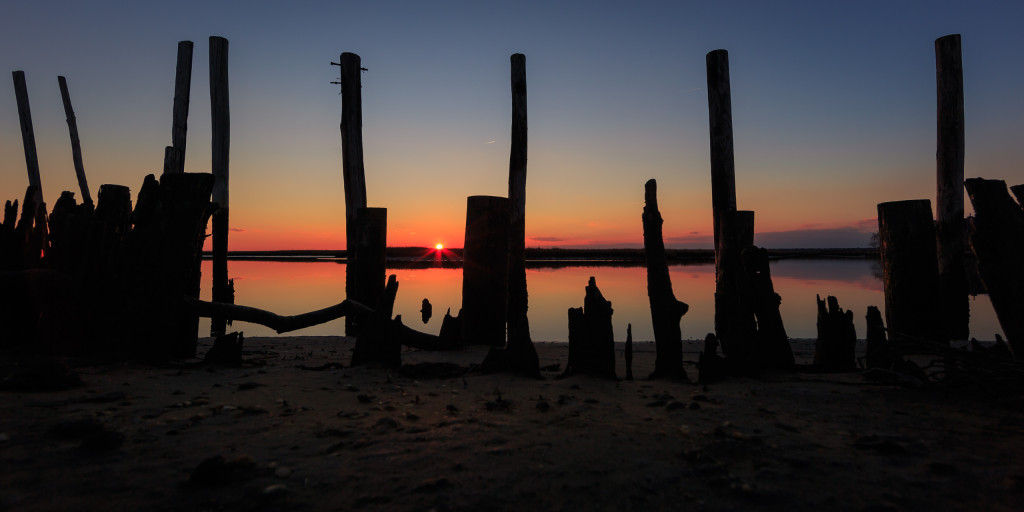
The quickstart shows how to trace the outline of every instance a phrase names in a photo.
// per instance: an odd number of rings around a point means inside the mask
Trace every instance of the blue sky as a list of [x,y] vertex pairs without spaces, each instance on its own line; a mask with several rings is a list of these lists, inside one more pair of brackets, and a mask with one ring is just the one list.
[[[220,35],[230,39],[232,134],[232,248],[343,248],[343,199],[338,126],[340,106],[334,62],[343,50],[358,53],[369,70],[363,74],[364,137],[369,204],[389,208],[389,241],[394,245],[461,245],[466,195],[506,194],[510,111],[508,55],[527,54],[530,142],[527,214],[528,245],[638,246],[644,181],[657,178],[667,243],[677,247],[710,247],[710,201],[705,53],[721,47],[730,51],[739,207],[757,211],[758,244],[773,246],[863,245],[880,201],[934,197],[935,109],[934,39],[950,33],[962,33],[966,90],[967,174],[1024,183],[1024,65],[1023,4],[1016,2],[240,2],[10,2],[0,23],[0,62],[7,71],[26,71],[46,197],[51,203],[61,190],[76,190],[56,76],[66,75],[79,123],[89,184],[120,183],[137,190],[145,174],[161,170],[164,145],[169,145],[176,42],[195,40],[187,170],[209,171],[208,36]],[[27,184],[13,89],[9,79],[0,83],[0,188],[5,198],[21,197]]]

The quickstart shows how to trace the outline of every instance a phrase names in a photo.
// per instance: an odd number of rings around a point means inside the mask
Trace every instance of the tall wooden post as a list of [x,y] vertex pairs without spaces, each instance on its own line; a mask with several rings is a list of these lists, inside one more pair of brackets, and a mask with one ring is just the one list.
[[12,75],[14,84],[25,155],[30,186],[35,186],[35,203],[37,208],[41,207],[43,200],[39,166],[37,154],[25,76],[24,71],[14,71]]
[[508,259],[509,263],[508,302],[507,306],[508,340],[506,355],[510,369],[532,375],[539,374],[539,360],[531,339],[528,318],[528,298],[525,262],[525,220],[528,134],[527,123],[527,91],[525,55],[516,53],[510,56],[511,72],[512,115],[509,180],[509,206],[510,234]]
[[[341,81],[342,110],[340,129],[341,133],[343,168],[346,208],[346,242],[348,263],[346,269],[346,295],[351,297],[356,295],[356,275],[361,271],[352,264],[359,258],[352,252],[358,249],[354,243],[356,210],[367,206],[363,159],[361,97],[361,65],[360,56],[347,52],[341,54],[339,62]],[[352,323],[346,318],[346,334],[354,336],[355,332],[349,332]]]
[[730,83],[728,51],[720,49],[707,53],[706,58],[710,138],[710,151],[714,239],[716,259],[716,276],[720,268],[720,256],[719,243],[721,218],[724,211],[736,211],[735,174]]
[[470,196],[467,200],[467,212],[464,249],[462,305],[463,340],[468,343],[503,346],[505,338],[507,285],[508,280],[509,200],[503,197],[485,196]]
[[877,206],[880,240],[880,250],[883,269],[886,323],[891,341],[896,342],[915,337],[919,337],[939,341],[943,337],[942,328],[938,326],[937,302],[938,277],[935,233],[930,203],[927,199],[881,203]]
[[93,205],[93,203],[84,168],[76,117],[72,106],[66,81],[65,76],[58,76],[59,85],[67,121],[72,149],[72,156],[78,182],[82,196],[83,204]]
[[[728,54],[726,50],[720,49],[706,53],[707,84],[708,94],[713,223],[713,236],[715,252],[716,287],[715,298],[716,319],[723,316],[731,318],[731,310],[728,304],[722,303],[722,299],[729,295],[722,277],[721,223],[724,213],[736,211],[735,174],[732,125],[731,94],[729,73]],[[716,333],[723,344],[723,352],[726,352],[728,333],[720,329],[726,324],[716,320]]]
[[[350,247],[354,257],[348,259],[348,265],[358,269],[358,273],[349,275],[355,279],[353,294],[346,297],[360,303],[375,308],[385,291],[387,208],[359,208],[356,213],[356,227]],[[366,326],[360,324],[357,318],[353,318],[346,333],[350,336],[359,336]]]
[[937,97],[937,178],[936,225],[941,319],[949,336],[954,339],[966,339],[969,335],[969,305],[964,256],[966,248],[966,234],[964,214],[964,110],[962,62],[960,34],[953,34],[935,40]]
[[[212,172],[215,178],[212,194],[212,198],[217,207],[212,219],[213,243],[213,275],[212,298],[214,302],[233,303],[233,294],[228,279],[227,253],[228,249],[229,217],[229,162],[230,128],[228,65],[228,39],[212,35],[209,39],[210,48],[209,52],[210,90],[212,126]],[[212,318],[211,323],[211,336],[224,335],[226,321],[222,318]]]
[[[193,41],[179,41],[178,46],[173,108],[172,147],[174,151],[175,165],[170,170],[174,172],[184,172],[186,145],[187,121],[189,111],[193,48]],[[225,77],[226,81],[226,51],[227,41],[224,39],[224,55]]]

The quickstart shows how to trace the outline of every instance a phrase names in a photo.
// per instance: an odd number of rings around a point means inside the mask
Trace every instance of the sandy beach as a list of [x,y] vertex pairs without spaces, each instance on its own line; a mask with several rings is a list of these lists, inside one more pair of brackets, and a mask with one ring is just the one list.
[[[738,378],[704,387],[689,383],[644,380],[654,364],[653,343],[635,344],[634,381],[573,377],[558,379],[567,359],[567,344],[537,343],[544,380],[473,372],[487,350],[479,347],[456,353],[404,352],[405,371],[348,366],[354,340],[342,337],[246,338],[243,367],[212,366],[198,359],[155,365],[76,359],[64,361],[82,381],[82,386],[53,392],[0,391],[0,508],[7,510],[538,510],[1024,510],[1024,396],[1000,396],[998,390],[911,388],[869,381],[861,374],[776,374],[759,380]],[[687,369],[695,382],[697,342],[686,342]],[[3,358],[6,388],[24,363]],[[798,362],[808,362],[814,342],[795,341]],[[210,348],[210,340],[200,340],[199,355]],[[626,374],[620,352],[618,375]]]

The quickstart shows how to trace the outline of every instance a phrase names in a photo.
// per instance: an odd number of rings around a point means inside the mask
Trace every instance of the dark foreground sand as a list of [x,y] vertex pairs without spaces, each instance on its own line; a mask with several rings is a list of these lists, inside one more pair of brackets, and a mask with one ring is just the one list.
[[[352,340],[338,337],[247,338],[244,368],[213,367],[195,359],[157,367],[134,363],[70,362],[85,386],[60,392],[0,391],[0,510],[653,510],[1024,510],[1024,398],[980,390],[912,389],[868,382],[859,373],[778,375],[762,380],[736,379],[707,387],[662,381],[608,381],[577,377],[555,380],[559,372],[545,371],[545,380],[456,372],[450,377],[413,377],[377,368],[348,368]],[[405,362],[446,361],[465,366],[482,361],[484,349],[457,353],[405,353]],[[542,366],[566,363],[565,344],[538,344]],[[645,377],[653,365],[653,344],[637,344],[636,375]],[[797,342],[798,357],[807,358],[811,344]],[[690,361],[697,344],[688,344]]]

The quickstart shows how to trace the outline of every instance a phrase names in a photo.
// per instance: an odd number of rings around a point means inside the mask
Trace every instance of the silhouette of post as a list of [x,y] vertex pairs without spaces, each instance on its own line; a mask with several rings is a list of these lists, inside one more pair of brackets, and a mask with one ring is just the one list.
[[[387,208],[359,208],[356,213],[355,222],[356,226],[351,245],[353,257],[348,259],[348,264],[357,269],[359,273],[349,274],[355,281],[352,294],[346,297],[369,307],[375,307],[385,292]],[[350,327],[346,335],[359,336],[365,327],[354,315],[348,323]]]
[[720,269],[720,253],[719,246],[721,217],[723,212],[736,210],[735,176],[731,98],[728,55],[727,50],[719,49],[707,53],[706,58],[710,139],[710,152],[713,218],[713,225],[716,260],[716,277]]
[[43,200],[39,167],[28,95],[24,71],[14,71],[12,75],[14,84],[20,124],[28,174],[29,184],[35,188],[35,204],[37,209],[43,206]]
[[650,378],[686,379],[687,375],[683,366],[683,360],[680,321],[688,310],[688,304],[676,299],[673,290],[666,259],[662,228],[663,220],[658,209],[656,180],[650,178],[645,185],[645,204],[642,215],[645,254],[647,270],[647,288],[656,345],[656,355],[655,368]]
[[[209,52],[210,90],[212,126],[212,172],[215,178],[212,195],[213,201],[218,206],[212,218],[213,252],[213,275],[212,298],[214,302],[233,303],[233,291],[228,279],[227,253],[228,249],[229,217],[229,162],[230,128],[228,67],[228,39],[212,35],[209,39],[210,48]],[[220,317],[211,319],[211,336],[218,336],[225,333],[226,321]]]
[[754,344],[757,327],[754,314],[752,291],[745,274],[742,259],[743,250],[753,246],[754,230],[754,211],[724,211],[721,218],[719,239],[720,253],[720,267],[715,297],[715,330],[720,341],[723,353],[731,367],[743,373],[753,369],[759,362],[754,360]]
[[612,303],[604,298],[597,286],[595,278],[591,276],[585,289],[584,306],[580,308],[568,308],[569,344],[569,352],[567,366],[561,377],[580,374],[603,378],[616,379],[613,328],[611,318],[613,314]]
[[[341,133],[343,168],[346,208],[346,250],[348,263],[346,269],[346,296],[351,297],[358,293],[355,287],[359,270],[352,263],[359,258],[352,252],[358,249],[354,243],[356,211],[360,208],[365,208],[367,204],[364,171],[362,136],[361,91],[361,64],[360,57],[353,53],[346,52],[341,54],[339,62],[342,108],[340,129]],[[351,319],[346,318],[346,335],[354,335],[352,324]]]
[[965,180],[965,186],[975,211],[972,221],[971,238],[971,247],[977,258],[979,274],[991,301],[999,322],[1016,359],[1024,359],[1024,312],[1024,220],[1024,210],[1011,198],[1004,181],[973,178]]
[[509,265],[508,300],[507,308],[508,340],[506,355],[509,369],[539,376],[539,360],[531,339],[528,318],[528,298],[525,262],[525,221],[528,133],[527,126],[527,91],[525,55],[516,53],[510,56],[511,72],[512,115],[509,179],[510,235],[508,259]]
[[877,206],[884,285],[885,313],[890,341],[897,342],[916,337],[939,341],[944,339],[938,327],[937,305],[938,275],[935,232],[929,200],[909,200],[881,203]]
[[[168,168],[165,164],[165,172],[184,172],[184,166],[186,147],[187,120],[189,111],[193,48],[193,41],[180,41],[178,45],[173,112],[172,137],[173,159],[174,164]],[[225,47],[227,43],[225,39]]]
[[936,206],[938,221],[936,225],[941,317],[948,335],[954,339],[966,339],[969,335],[969,311],[968,290],[965,269],[966,232],[964,214],[964,106],[962,61],[960,35],[955,33],[935,40],[937,96],[937,195]]
[[467,211],[464,248],[462,299],[462,311],[463,339],[465,343],[498,346],[504,345],[505,338],[507,287],[508,280],[509,200],[503,197],[487,196],[470,196],[467,200]]
[[843,310],[839,305],[837,298],[833,296],[827,296],[827,300],[822,300],[819,294],[816,298],[818,311],[817,318],[817,339],[815,344],[814,365],[826,371],[851,371],[856,369],[855,349],[857,338],[853,321],[854,315],[852,310]]
[[73,110],[65,77],[63,76],[58,76],[58,80],[69,131],[70,140],[72,148],[72,156],[78,182],[84,204],[92,205],[93,202],[87,181],[84,167],[77,124],[75,114]]

